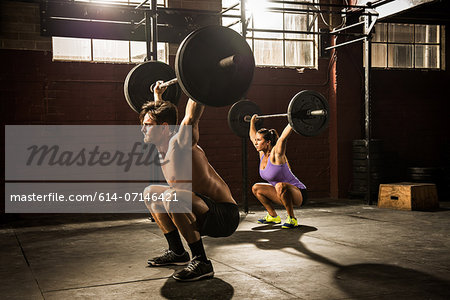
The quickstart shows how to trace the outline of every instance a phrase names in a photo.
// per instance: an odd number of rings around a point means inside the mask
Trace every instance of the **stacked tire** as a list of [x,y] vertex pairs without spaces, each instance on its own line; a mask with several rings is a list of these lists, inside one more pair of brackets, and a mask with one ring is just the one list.
[[444,173],[445,172],[443,168],[435,167],[409,167],[407,170],[407,175],[408,181],[420,183],[435,183],[437,190],[439,199],[444,199],[446,192],[446,185],[448,185],[445,178]]
[[450,197],[450,142],[446,142],[443,147],[443,151],[442,159],[443,163],[442,176],[442,186],[441,190],[442,190],[440,199],[443,201],[449,201]]
[[[358,198],[364,197],[367,195],[368,183],[368,167],[368,152],[365,140],[352,140],[352,162],[353,166],[352,173],[352,183],[350,191],[350,196]],[[370,183],[371,199],[377,199],[379,186],[383,179],[382,164],[382,140],[370,140]]]

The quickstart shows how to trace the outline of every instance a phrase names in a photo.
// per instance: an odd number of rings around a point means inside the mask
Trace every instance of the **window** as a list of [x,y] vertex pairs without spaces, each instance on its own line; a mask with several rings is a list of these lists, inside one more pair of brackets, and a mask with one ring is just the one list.
[[[248,42],[254,53],[255,61],[258,66],[304,67],[317,68],[318,56],[318,36],[314,34],[297,33],[300,31],[304,32],[309,31],[313,32],[318,30],[317,18],[313,12],[289,12],[289,8],[296,9],[311,9],[311,6],[294,4],[291,2],[306,2],[302,0],[289,1],[289,4],[281,3],[268,2],[261,0],[246,0],[246,16],[251,18],[248,25],[250,29],[247,33],[246,37]],[[224,26],[228,26],[242,34],[242,23],[233,24],[241,14],[239,6],[224,14],[222,21]],[[221,5],[225,8],[230,7],[238,1],[236,0],[223,0]],[[268,11],[268,7],[273,8]],[[307,2],[315,2],[311,0]],[[296,31],[295,33],[288,31]]]
[[438,25],[404,24],[383,23],[375,24],[375,30],[372,41],[372,67],[387,68],[426,69],[441,69],[443,66],[441,55],[443,52],[441,48],[441,37],[443,33],[443,28]]
[[[146,42],[140,41],[131,41],[111,40],[61,37],[52,37],[53,60],[72,61],[87,61],[102,62],[125,63],[132,63],[143,62],[146,56]],[[136,6],[142,1],[130,0],[75,0],[82,2],[93,2],[105,4],[119,4]],[[157,60],[168,63],[168,43],[158,43],[157,48]],[[158,6],[165,6],[165,0],[157,0]]]
[[[126,63],[143,62],[146,56],[146,42],[136,41],[103,40],[97,39],[73,38],[57,37],[52,37],[53,59],[55,60],[72,61],[86,61],[103,62]],[[158,43],[157,50],[157,56],[159,61],[168,63],[167,50],[167,43]]]

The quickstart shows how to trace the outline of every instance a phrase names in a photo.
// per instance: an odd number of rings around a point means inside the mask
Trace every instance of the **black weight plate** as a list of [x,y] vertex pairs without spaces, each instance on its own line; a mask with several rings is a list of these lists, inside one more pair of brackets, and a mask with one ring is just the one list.
[[[382,151],[382,149],[381,144],[371,144],[370,147],[371,153],[381,153]],[[367,147],[365,146],[354,146],[353,144],[352,148],[352,152],[365,153],[367,153]]]
[[407,172],[410,174],[420,174],[433,175],[438,174],[440,170],[439,168],[427,167],[411,167],[407,169]]
[[408,179],[414,182],[434,183],[437,181],[437,178],[433,177],[435,176],[420,174],[409,174],[408,177]]
[[[352,156],[353,159],[357,159],[361,160],[362,159],[366,159],[367,157],[367,153],[353,153]],[[371,159],[375,159],[376,160],[381,158],[381,154],[379,153],[371,153]]]
[[[140,113],[143,104],[149,101],[153,101],[153,94],[150,90],[151,85],[160,80],[167,81],[175,78],[175,73],[171,67],[163,62],[155,61],[148,61],[134,67],[128,74],[124,83],[124,92],[126,100],[131,108],[136,112]],[[177,105],[181,95],[181,90],[178,84],[174,84],[167,88],[163,95],[163,99],[171,102]]]
[[[359,140],[353,140],[352,143],[353,146],[362,146],[366,147],[366,140],[362,139],[357,139]],[[378,139],[371,139],[371,146],[374,145],[376,146],[374,147],[381,147],[382,143],[382,140]]]
[[[352,177],[355,179],[367,179],[367,173],[363,172],[356,172],[352,174]],[[382,178],[381,174],[376,172],[372,172],[374,173],[371,173],[371,179],[376,180],[381,180]]]
[[[246,115],[251,116],[255,114],[261,115],[260,109],[257,104],[251,101],[247,100],[242,100],[235,103],[230,109],[228,113],[228,122],[229,126],[234,133],[240,137],[248,137],[249,133],[250,123],[243,120]],[[262,119],[258,119],[255,124],[257,129],[261,128],[262,124]]]
[[[367,166],[367,160],[363,159],[360,160],[354,159],[352,161],[353,166]],[[371,168],[375,166],[381,166],[381,160],[372,160],[371,158]]]
[[[353,185],[352,188],[352,192],[367,192],[367,186],[368,185],[364,186]],[[371,184],[371,193],[376,194],[378,194],[379,189],[379,185],[376,185],[372,186]]]
[[[201,28],[188,35],[179,46],[175,63],[175,71],[181,87],[185,94],[196,101],[205,105],[217,107],[227,106],[238,101],[244,97],[252,81],[255,64],[253,54],[248,44],[244,38],[232,29],[225,27],[213,25]],[[219,66],[219,61],[233,55],[237,55],[240,61],[233,66],[224,68]]]
[[296,94],[290,102],[288,108],[288,121],[292,128],[299,134],[309,137],[318,135],[327,127],[329,119],[328,117],[328,113],[324,116],[309,116],[306,114],[308,110],[316,110],[323,109],[329,111],[328,101],[319,93],[314,91],[306,90]]
[[[353,173],[366,173],[367,171],[367,167],[365,166],[353,166]],[[380,172],[382,168],[381,167],[380,165],[375,165],[371,164],[371,171],[374,172]]]

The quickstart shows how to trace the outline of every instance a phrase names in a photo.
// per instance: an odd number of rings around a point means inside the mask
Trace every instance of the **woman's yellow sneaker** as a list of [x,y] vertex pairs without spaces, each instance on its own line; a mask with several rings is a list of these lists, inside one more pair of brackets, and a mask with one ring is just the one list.
[[287,217],[284,224],[281,227],[286,229],[298,227],[298,223],[296,218],[295,217],[287,216]]
[[261,219],[258,220],[258,223],[263,224],[269,224],[273,223],[277,224],[281,223],[281,219],[280,216],[272,217],[268,212],[265,217]]

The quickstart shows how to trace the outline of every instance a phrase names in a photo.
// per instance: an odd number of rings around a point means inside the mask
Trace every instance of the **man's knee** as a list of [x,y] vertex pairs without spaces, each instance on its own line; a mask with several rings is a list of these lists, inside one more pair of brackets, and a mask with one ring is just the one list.
[[143,194],[143,196],[144,202],[147,208],[151,211],[152,211],[152,205],[151,201],[148,201],[148,195],[151,195],[152,191],[152,186],[148,186],[144,189]]
[[162,213],[166,212],[165,208],[163,204],[158,197],[164,190],[161,186],[151,185],[144,189],[143,194],[144,202],[150,212]]
[[180,200],[179,192],[177,196],[177,190],[171,188],[166,190],[160,195],[159,202],[164,206],[165,210],[169,213],[176,213],[181,212],[180,206],[184,202]]

